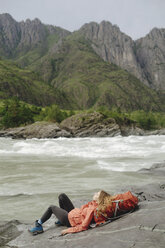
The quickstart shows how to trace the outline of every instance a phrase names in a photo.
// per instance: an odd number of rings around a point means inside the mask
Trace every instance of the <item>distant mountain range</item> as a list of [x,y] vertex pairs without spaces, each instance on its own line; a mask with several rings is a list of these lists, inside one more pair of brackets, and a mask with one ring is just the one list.
[[109,108],[119,108],[126,111],[139,109],[159,111],[165,111],[165,29],[154,29],[144,38],[134,41],[128,36],[120,31],[118,27],[108,22],[104,21],[99,24],[93,22],[85,25],[77,31],[72,33],[61,28],[42,24],[40,20],[26,20],[26,22],[17,22],[8,14],[0,14],[0,98],[5,98],[17,95],[21,99],[27,102],[45,106],[54,103],[58,104],[61,108],[76,109],[87,109],[92,107],[105,106]]

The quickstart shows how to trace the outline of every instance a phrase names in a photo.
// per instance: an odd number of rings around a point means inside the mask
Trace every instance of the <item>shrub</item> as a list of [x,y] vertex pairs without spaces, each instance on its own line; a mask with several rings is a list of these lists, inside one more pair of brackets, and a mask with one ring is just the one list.
[[[43,120],[50,121],[59,122],[59,123],[68,117],[68,115],[66,111],[62,110],[58,107],[59,106],[54,104],[50,106],[45,108],[45,110],[43,110],[40,117],[42,121]],[[73,114],[72,112],[71,114]]]
[[138,111],[135,111],[130,114],[130,118],[136,121],[139,125],[141,127],[147,130],[148,130],[152,129],[157,128],[158,124],[158,121],[156,119],[156,114],[155,114],[151,112],[146,112],[142,110]]
[[20,124],[25,124],[32,123],[33,121],[33,114],[30,108],[24,104],[21,104],[18,98],[15,97],[10,100],[5,100],[4,103],[3,108],[2,106],[0,115],[2,116],[1,121],[2,126],[6,128],[12,127],[16,127],[22,125]]

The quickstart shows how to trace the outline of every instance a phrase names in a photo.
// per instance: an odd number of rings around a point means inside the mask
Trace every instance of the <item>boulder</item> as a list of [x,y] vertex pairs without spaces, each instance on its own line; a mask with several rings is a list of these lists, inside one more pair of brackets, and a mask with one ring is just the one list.
[[18,227],[21,223],[19,221],[15,220],[14,221],[4,222],[0,222],[0,247],[5,247],[6,242],[7,243],[18,236],[19,235],[22,233],[18,230]]
[[96,112],[92,112],[94,113],[83,113],[71,116],[71,117],[64,120],[60,125],[60,127],[66,130],[71,133],[74,137],[111,137],[116,136],[121,134],[119,126],[115,121],[115,120],[111,118],[105,119],[104,115],[100,113]]
[[3,137],[11,137],[16,139],[23,138],[21,139],[39,138],[50,138],[67,137],[71,137],[70,133],[67,132],[67,131],[60,128],[57,123],[41,122],[36,122],[36,123],[22,127],[8,129],[0,132],[0,136]]
[[125,126],[127,125],[122,125],[120,128],[121,131],[121,135],[124,136],[128,136],[132,135],[139,136],[143,136],[145,135],[145,131],[144,130],[140,128],[135,125],[129,125]]
[[149,135],[165,135],[165,129],[150,131],[144,130],[137,127],[135,122],[131,122],[130,120],[125,119],[119,124],[112,118],[107,118],[102,114],[98,112],[91,113],[83,113],[74,115],[68,118],[61,122],[61,124],[49,122],[37,122],[30,125],[15,128],[11,128],[4,130],[0,130],[0,137],[11,137],[14,139],[46,138],[73,137],[112,137],[121,135],[124,136],[136,135],[140,136]]
[[[101,248],[99,247],[108,248],[129,248],[133,247],[138,248],[164,248],[165,240],[165,224],[164,220],[165,212],[165,185],[163,181],[161,183],[139,186],[128,186],[122,189],[120,189],[118,193],[130,190],[139,197],[139,209],[120,218],[106,225],[90,229],[83,232],[61,236],[61,230],[67,227],[55,227],[53,217],[44,224],[44,234],[33,236],[27,231],[33,224],[28,223],[10,222],[5,225],[1,224],[1,237],[4,235],[3,226],[14,226],[18,228],[13,231],[6,229],[5,233],[6,243],[2,237],[0,245],[5,244],[11,248],[55,248],[53,247],[62,248],[64,247],[71,248],[75,247],[80,248]],[[156,176],[160,176],[160,174],[155,174],[156,171],[161,171],[161,176],[165,176],[165,163],[154,165],[151,169],[144,172],[154,177]],[[81,200],[73,203],[78,207],[84,203]],[[143,173],[141,169],[138,173]],[[15,238],[16,234],[18,238]]]

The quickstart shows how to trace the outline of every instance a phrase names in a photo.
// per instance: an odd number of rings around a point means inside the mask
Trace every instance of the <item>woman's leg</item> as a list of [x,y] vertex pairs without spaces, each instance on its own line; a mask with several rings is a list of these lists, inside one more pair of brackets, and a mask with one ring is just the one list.
[[41,220],[40,218],[42,224],[48,220],[51,216],[53,213],[56,216],[61,223],[61,224],[65,226],[70,227],[70,224],[68,218],[68,212],[65,210],[56,206],[52,205],[46,210],[46,211],[41,218]]
[[52,205],[48,208],[41,218],[35,222],[35,227],[30,229],[29,231],[34,235],[38,234],[43,232],[42,224],[48,220],[51,216],[53,214],[57,217],[59,222],[58,224],[59,226],[59,223],[65,226],[70,227],[70,223],[68,219],[68,214],[73,208],[74,210],[74,206],[70,199],[68,198],[66,194],[60,194],[59,197],[59,202],[60,208],[56,206]]
[[65,210],[69,213],[73,208],[74,210],[74,205],[73,204],[67,195],[63,193],[64,194],[60,194],[58,198],[59,198],[59,204],[60,208],[61,208]]

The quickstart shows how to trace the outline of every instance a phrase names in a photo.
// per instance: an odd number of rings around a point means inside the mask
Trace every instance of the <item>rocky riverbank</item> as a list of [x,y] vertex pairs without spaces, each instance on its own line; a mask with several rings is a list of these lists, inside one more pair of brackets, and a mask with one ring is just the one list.
[[[64,247],[71,248],[75,247],[80,248],[101,248],[99,247],[108,248],[129,248],[133,247],[138,248],[164,248],[165,240],[165,224],[164,220],[165,212],[165,182],[160,180],[160,184],[156,184],[141,186],[128,186],[122,189],[119,188],[119,192],[115,193],[123,192],[130,189],[139,199],[139,209],[132,213],[125,216],[106,225],[75,234],[71,234],[64,236],[60,236],[61,230],[65,227],[55,227],[54,222],[54,217],[44,224],[44,229],[45,231],[42,235],[32,236],[27,230],[33,223],[21,223],[18,221],[12,221],[5,223],[0,223],[0,247],[7,248],[55,248],[53,247],[62,248]],[[144,173],[148,173],[153,177],[159,177],[163,178],[165,175],[165,163],[161,164],[157,164],[146,170],[141,170],[137,173],[143,174]],[[74,205],[79,206],[85,202],[77,201]]]
[[44,122],[37,122],[30,125],[25,126],[16,128],[12,128],[0,131],[0,137],[11,137],[17,139],[43,138],[74,137],[112,137],[120,135],[124,136],[135,135],[154,135],[158,134],[161,135],[165,135],[165,129],[151,131],[147,131],[139,128],[134,122],[130,122],[130,120],[126,120],[122,123],[118,123],[112,118],[105,118],[101,113],[95,112],[93,113],[86,113],[78,114],[66,119],[60,124],[56,123]]

